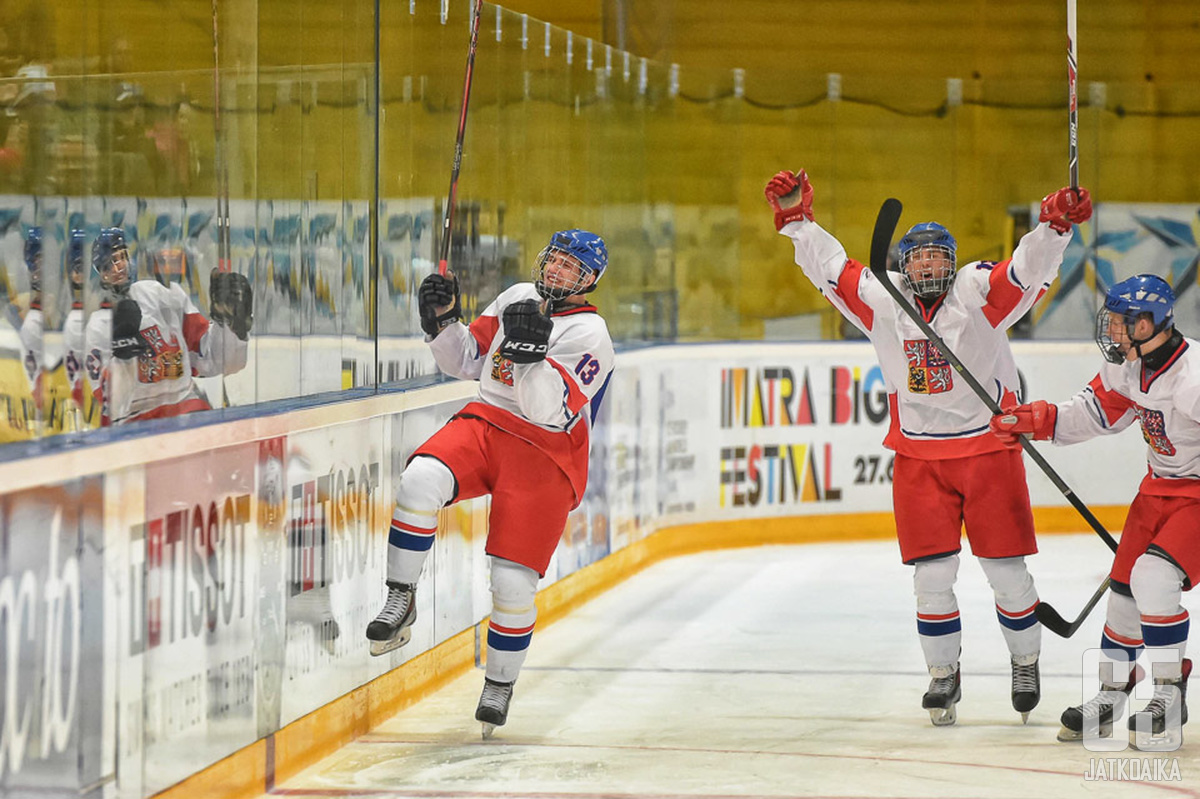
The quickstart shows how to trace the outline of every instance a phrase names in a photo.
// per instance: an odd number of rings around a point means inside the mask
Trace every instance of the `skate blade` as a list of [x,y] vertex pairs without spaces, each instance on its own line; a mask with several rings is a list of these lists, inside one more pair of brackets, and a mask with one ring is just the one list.
[[497,726],[494,724],[486,722],[482,722],[482,739],[487,740],[491,739]]
[[[1062,725],[1057,735],[1057,741],[1065,743],[1073,743],[1082,741],[1084,737],[1083,731],[1075,731]],[[1112,723],[1099,726],[1099,733],[1098,738],[1105,739],[1110,738],[1112,734]]]
[[1023,725],[1027,725],[1030,714],[1030,712],[1022,712],[1020,713]]
[[957,716],[956,707],[953,705],[947,708],[929,708],[930,720],[934,726],[950,726],[955,724],[957,720]]
[[1139,751],[1150,752],[1170,752],[1179,749],[1182,744],[1182,732],[1178,730],[1167,730],[1157,736],[1147,732],[1131,730],[1129,734],[1129,743],[1131,747]]
[[373,656],[380,656],[399,648],[407,644],[411,638],[411,628],[405,628],[400,634],[393,638],[383,641],[370,641],[370,654]]

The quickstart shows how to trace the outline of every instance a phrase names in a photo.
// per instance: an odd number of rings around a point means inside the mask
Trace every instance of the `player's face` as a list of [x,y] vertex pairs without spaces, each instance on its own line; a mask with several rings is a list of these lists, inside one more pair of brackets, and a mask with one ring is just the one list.
[[129,259],[127,249],[121,248],[114,251],[111,257],[109,266],[104,276],[104,282],[111,286],[121,286],[127,283],[129,278]]
[[[1132,345],[1126,318],[1116,314],[1110,314],[1107,321],[1107,331],[1108,335],[1127,361],[1134,361],[1140,357],[1137,351]],[[1133,334],[1139,342],[1143,342],[1153,334],[1154,327],[1152,322],[1145,317],[1137,320],[1133,328]]]
[[954,269],[953,264],[944,249],[937,247],[923,247],[912,253],[904,265],[910,280],[916,284],[933,280],[940,281],[947,277]]
[[563,291],[569,294],[575,294],[591,285],[594,280],[592,273],[583,267],[575,257],[558,250],[551,250],[548,254],[543,266],[543,282],[548,288]]

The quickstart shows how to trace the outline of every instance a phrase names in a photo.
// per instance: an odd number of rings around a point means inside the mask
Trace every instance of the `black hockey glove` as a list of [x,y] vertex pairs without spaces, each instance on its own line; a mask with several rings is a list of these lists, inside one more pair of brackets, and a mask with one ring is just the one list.
[[118,301],[112,313],[112,353],[114,357],[124,360],[132,359],[144,354],[150,354],[152,350],[141,335],[140,328],[142,313],[136,300],[125,298]]
[[[461,309],[459,289],[457,277],[450,278],[434,273],[424,279],[418,288],[418,301],[421,329],[431,337],[436,337],[443,329],[461,318]],[[448,307],[448,311],[439,315],[438,309]]]
[[513,303],[504,310],[502,318],[505,335],[499,350],[500,354],[514,363],[523,364],[534,363],[545,359],[548,351],[548,341],[554,324],[548,315],[543,314],[537,300],[528,299]]
[[240,339],[245,341],[252,326],[253,316],[253,293],[251,284],[245,276],[236,272],[224,272],[214,269],[210,275],[210,317],[212,321],[225,325]]

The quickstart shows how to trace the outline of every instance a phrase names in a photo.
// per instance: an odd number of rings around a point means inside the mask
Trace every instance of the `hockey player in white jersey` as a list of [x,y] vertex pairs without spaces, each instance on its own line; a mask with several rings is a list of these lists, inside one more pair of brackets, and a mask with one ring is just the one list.
[[43,298],[42,286],[43,246],[43,232],[40,226],[31,226],[27,231],[24,246],[24,259],[30,283],[30,297],[29,306],[22,321],[19,335],[22,347],[22,360],[30,385],[31,392],[40,415],[43,411],[44,333],[45,318],[42,306]]
[[[777,173],[764,189],[778,231],[793,242],[796,262],[826,299],[869,337],[876,351],[889,394],[891,425],[883,444],[894,451],[893,505],[902,561],[914,566],[918,634],[932,681],[921,702],[936,726],[955,724],[960,691],[961,622],[954,590],[963,528],[993,590],[997,615],[1011,656],[1011,701],[1024,720],[1040,700],[1039,658],[1041,629],[1034,613],[1039,598],[1023,558],[1038,551],[1021,455],[989,435],[990,413],[944,358],[863,264],[848,258],[843,246],[813,220],[813,187],[804,171]],[[890,275],[931,326],[983,385],[991,387],[997,401],[1014,402],[1020,381],[1005,331],[1026,313],[1054,279],[1071,236],[1072,225],[1090,218],[1091,204],[1086,190],[1063,189],[1043,199],[1039,225],[1023,237],[1009,261],[977,262],[956,270],[956,241],[944,227],[933,222],[913,226],[899,242],[899,274]]]
[[614,349],[605,321],[586,299],[607,267],[607,250],[600,235],[573,228],[555,233],[535,262],[533,280],[507,288],[469,326],[462,323],[457,280],[434,274],[423,280],[418,292],[421,324],[440,369],[450,376],[480,381],[478,396],[414,452],[399,481],[389,536],[386,604],[366,630],[373,654],[380,655],[408,642],[416,615],[415,587],[436,534],[439,510],[454,501],[492,494],[486,552],[490,556],[493,609],[488,629],[485,683],[476,713],[486,736],[506,721],[513,685],[526,656],[536,619],[535,594],[572,509],[581,501],[587,481],[589,432],[614,365]]
[[86,333],[86,366],[96,400],[102,403],[101,423],[107,425],[174,416],[212,408],[193,378],[235,373],[246,365],[248,354],[248,333],[252,323],[252,290],[247,278],[237,273],[213,270],[210,280],[210,320],[202,315],[179,285],[165,286],[153,280],[134,281],[124,234],[120,228],[104,228],[93,243],[92,266],[100,276],[108,301],[89,317]]
[[1152,657],[1155,693],[1146,708],[1129,716],[1130,743],[1138,748],[1163,748],[1165,736],[1181,736],[1181,724],[1187,721],[1186,690],[1192,662],[1185,657],[1190,616],[1180,603],[1182,590],[1190,590],[1200,576],[1200,392],[1200,343],[1183,337],[1173,325],[1174,292],[1162,278],[1147,273],[1113,284],[1097,317],[1096,340],[1107,362],[1082,391],[1066,402],[1051,404],[1041,400],[1011,408],[993,418],[992,428],[1004,441],[1022,433],[1063,446],[1119,432],[1138,421],[1148,446],[1148,471],[1129,510],[1110,574],[1111,590],[1101,642],[1101,695],[1063,712],[1059,741],[1080,740],[1088,718],[1107,734],[1143,670],[1129,670],[1143,649],[1168,654],[1166,658]]

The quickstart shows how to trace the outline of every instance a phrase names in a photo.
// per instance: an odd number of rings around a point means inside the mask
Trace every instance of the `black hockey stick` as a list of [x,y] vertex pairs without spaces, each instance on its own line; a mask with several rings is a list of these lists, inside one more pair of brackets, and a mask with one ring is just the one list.
[[[897,288],[887,271],[887,254],[902,211],[902,203],[894,198],[887,198],[879,211],[872,237],[870,255],[870,269],[897,304],[916,324],[929,341],[937,347],[942,355],[994,415],[1004,413],[997,401],[990,395]],[[1026,453],[1060,491],[1114,553],[1118,544],[1100,522],[1066,484],[1026,437],[1022,435],[1018,439]],[[1040,602],[1035,611],[1038,619],[1055,634],[1066,637],[1075,630],[1056,611],[1044,602]],[[1103,594],[1102,589],[1095,597],[1078,621],[1090,610]],[[1102,588],[1107,590],[1107,581]]]
[[457,184],[461,167],[469,103],[482,9],[482,0],[475,0],[473,7],[473,14],[470,43],[466,65],[463,96],[457,133],[455,151],[447,203],[443,215],[442,236],[438,266],[438,273],[444,276],[448,270],[448,258],[451,241],[451,229],[457,194]]

